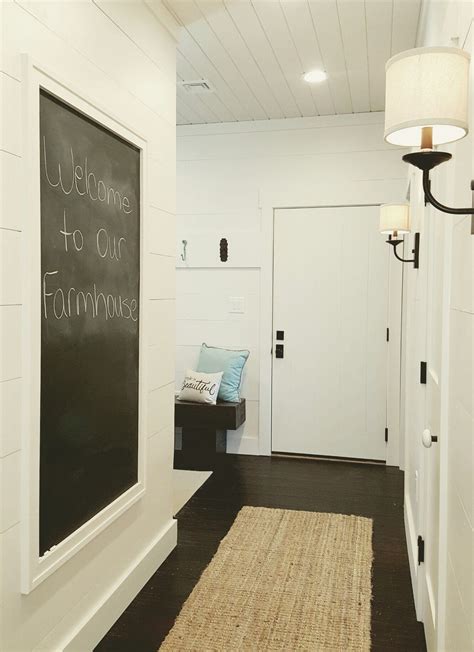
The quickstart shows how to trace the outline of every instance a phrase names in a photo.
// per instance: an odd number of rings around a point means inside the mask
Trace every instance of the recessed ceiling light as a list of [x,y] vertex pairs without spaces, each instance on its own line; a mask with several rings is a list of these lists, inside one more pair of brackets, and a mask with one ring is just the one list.
[[303,80],[309,83],[314,83],[321,82],[327,79],[327,73],[322,70],[316,69],[308,72],[303,75]]

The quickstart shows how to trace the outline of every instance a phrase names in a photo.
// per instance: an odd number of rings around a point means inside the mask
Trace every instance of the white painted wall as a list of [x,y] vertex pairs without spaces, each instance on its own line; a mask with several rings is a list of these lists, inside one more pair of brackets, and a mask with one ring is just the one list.
[[[39,2],[5,0],[0,3],[0,20],[2,47],[0,63],[0,165],[1,177],[0,198],[0,403],[1,429],[0,452],[0,499],[1,606],[0,649],[10,652],[37,649],[91,649],[176,543],[176,524],[172,519],[171,474],[173,449],[174,359],[165,353],[174,348],[175,286],[174,280],[175,144],[175,39],[158,18],[167,19],[160,3],[91,1]],[[20,594],[20,539],[21,523],[20,498],[23,486],[20,470],[28,448],[22,448],[20,433],[26,393],[32,379],[22,376],[22,276],[29,263],[23,252],[22,234],[30,216],[21,212],[21,197],[31,182],[25,175],[22,157],[22,76],[19,55],[26,54],[56,77],[148,141],[149,194],[144,200],[148,234],[146,267],[149,276],[143,280],[148,289],[146,306],[150,337],[146,344],[150,361],[146,458],[146,495],[27,596]]]
[[[433,588],[438,605],[437,641],[429,641],[430,648],[455,652],[471,650],[473,645],[474,583],[474,496],[472,478],[474,460],[473,353],[474,325],[473,264],[474,236],[470,235],[471,221],[470,216],[450,216],[423,205],[419,171],[412,171],[412,217],[414,226],[423,232],[420,273],[405,275],[406,319],[404,326],[404,348],[405,352],[403,394],[405,440],[405,501],[412,572],[416,594],[417,574],[424,569],[416,565],[415,552],[417,534],[424,534],[421,486],[424,472],[421,433],[424,427],[425,388],[418,383],[419,359],[428,361],[430,372],[439,379],[440,394],[438,398],[440,417],[438,448],[428,452],[437,456],[435,463],[439,465],[440,483],[432,489],[440,494],[439,529],[424,542],[428,553],[438,557],[433,579]],[[419,45],[455,45],[473,52],[473,5],[470,1],[430,1],[425,5]],[[470,182],[473,177],[473,139],[470,135],[454,145],[441,147],[453,154],[453,160],[432,174],[434,195],[449,206],[471,206]],[[470,126],[474,125],[474,67],[471,62]]]
[[[247,401],[247,422],[238,432],[228,434],[228,451],[255,454],[266,450],[259,438],[263,428],[268,428],[268,409],[263,414],[260,403],[263,395],[268,396],[271,383],[270,368],[261,358],[270,360],[271,332],[268,347],[260,332],[263,318],[267,319],[269,294],[267,271],[261,269],[268,263],[269,233],[265,224],[272,207],[381,203],[405,199],[408,173],[398,150],[383,143],[383,113],[189,126],[178,127],[177,164],[177,319],[177,386],[181,383],[185,368],[196,365],[200,342],[233,348],[247,348],[251,351],[242,392]],[[229,240],[229,261],[225,265],[218,261],[219,241],[222,236]],[[230,313],[230,297],[244,297],[245,314]],[[181,240],[187,239],[188,264],[180,262]]]

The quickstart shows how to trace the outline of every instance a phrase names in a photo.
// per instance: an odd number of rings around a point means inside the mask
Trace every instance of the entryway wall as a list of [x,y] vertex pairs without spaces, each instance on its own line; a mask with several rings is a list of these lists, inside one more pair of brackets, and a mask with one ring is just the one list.
[[[0,121],[0,263],[0,602],[1,606],[0,649],[10,652],[33,650],[91,650],[176,544],[176,523],[173,519],[172,488],[174,384],[174,359],[156,364],[161,352],[174,348],[174,313],[175,107],[175,39],[166,26],[167,13],[156,3],[67,2],[11,1],[0,2]],[[21,553],[28,514],[22,503],[28,479],[25,475],[33,434],[24,419],[29,409],[29,397],[40,391],[31,375],[26,340],[41,333],[31,333],[28,317],[27,279],[32,269],[25,245],[30,239],[32,214],[24,209],[24,198],[39,181],[31,176],[24,157],[25,141],[29,136],[23,116],[35,111],[33,106],[25,106],[29,79],[22,64],[23,55],[52,78],[147,141],[146,169],[150,172],[143,191],[142,224],[148,236],[143,250],[145,306],[140,318],[148,327],[149,338],[144,340],[149,374],[146,404],[145,495],[27,595],[20,593],[27,560]]]
[[[246,348],[251,351],[242,391],[247,400],[247,421],[241,429],[228,435],[228,451],[252,454],[265,453],[268,449],[268,410],[264,410],[271,388],[271,342],[261,332],[271,311],[268,271],[272,232],[268,230],[275,207],[365,204],[396,202],[405,199],[407,187],[407,169],[401,158],[402,151],[383,142],[384,116],[381,112],[310,118],[185,126],[177,127],[177,361],[176,380],[178,388],[186,368],[195,366],[201,342],[232,348]],[[228,262],[219,261],[219,244],[222,237],[228,239]],[[187,240],[186,261],[182,261],[183,240]]]

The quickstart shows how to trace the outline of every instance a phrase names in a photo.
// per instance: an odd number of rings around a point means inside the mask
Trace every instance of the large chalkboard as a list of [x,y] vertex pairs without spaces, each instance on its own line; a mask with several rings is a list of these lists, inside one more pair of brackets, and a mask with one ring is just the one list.
[[108,129],[42,90],[40,100],[41,240],[41,335],[40,500],[40,556],[52,548],[138,481],[139,298],[140,262],[140,150]]

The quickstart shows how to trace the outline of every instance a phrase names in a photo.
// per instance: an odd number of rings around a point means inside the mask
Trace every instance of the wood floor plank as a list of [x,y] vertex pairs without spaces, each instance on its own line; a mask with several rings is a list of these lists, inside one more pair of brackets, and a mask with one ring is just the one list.
[[[426,650],[422,625],[416,621],[406,548],[403,517],[403,473],[392,467],[326,461],[229,455],[218,457],[213,475],[178,514],[178,546],[153,576],[96,648],[96,652],[155,652],[172,626],[183,604],[216,551],[220,541],[228,531],[241,507],[245,505],[352,514],[374,518],[374,550],[372,620],[372,650],[376,652],[401,651],[422,652]],[[181,468],[191,468],[190,460],[181,459]]]

